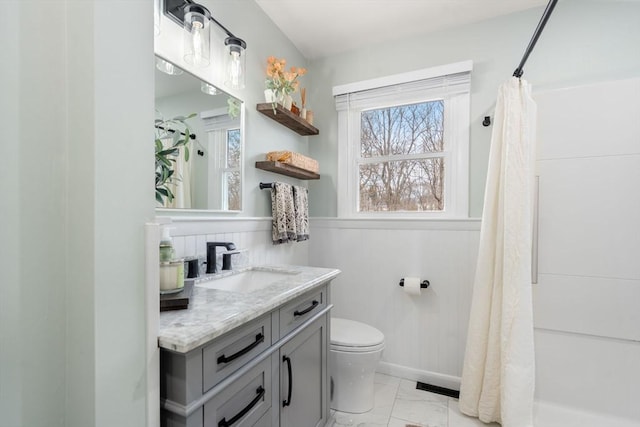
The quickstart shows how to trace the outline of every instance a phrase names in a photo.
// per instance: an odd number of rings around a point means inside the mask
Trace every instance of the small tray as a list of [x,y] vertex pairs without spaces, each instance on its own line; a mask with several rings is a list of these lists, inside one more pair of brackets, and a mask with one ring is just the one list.
[[194,280],[185,280],[184,287],[180,292],[171,294],[160,294],[160,312],[165,311],[187,309],[189,305],[190,297],[192,293]]

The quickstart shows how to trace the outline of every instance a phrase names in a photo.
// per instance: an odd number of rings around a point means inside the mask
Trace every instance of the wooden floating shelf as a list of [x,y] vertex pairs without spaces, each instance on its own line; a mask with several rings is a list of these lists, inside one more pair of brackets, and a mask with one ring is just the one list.
[[281,104],[276,104],[275,114],[272,103],[261,103],[256,106],[258,111],[266,116],[301,135],[306,136],[319,134],[319,130],[305,120],[286,109]]
[[287,164],[275,161],[257,161],[255,165],[256,168],[280,174],[296,178],[303,180],[313,180],[320,179],[320,175],[316,173]]

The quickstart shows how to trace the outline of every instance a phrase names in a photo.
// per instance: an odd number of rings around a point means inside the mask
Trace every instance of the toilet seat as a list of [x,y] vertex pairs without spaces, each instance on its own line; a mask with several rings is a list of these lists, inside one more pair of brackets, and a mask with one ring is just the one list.
[[331,350],[337,351],[362,353],[378,351],[384,349],[384,335],[377,329],[369,325],[359,322],[351,320],[339,318],[331,318]]

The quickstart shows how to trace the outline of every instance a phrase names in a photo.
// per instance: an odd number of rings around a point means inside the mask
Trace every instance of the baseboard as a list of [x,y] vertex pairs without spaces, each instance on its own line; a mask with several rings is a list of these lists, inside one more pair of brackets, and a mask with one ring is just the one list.
[[379,373],[410,380],[417,381],[442,387],[449,389],[458,390],[460,389],[460,377],[443,374],[430,371],[421,370],[385,362],[380,362],[376,371]]

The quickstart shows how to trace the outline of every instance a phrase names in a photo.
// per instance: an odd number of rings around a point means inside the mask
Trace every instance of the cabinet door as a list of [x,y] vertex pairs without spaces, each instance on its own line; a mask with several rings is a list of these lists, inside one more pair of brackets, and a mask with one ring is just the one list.
[[281,348],[280,353],[280,409],[280,427],[310,427],[323,426],[327,420],[328,385],[327,376],[327,347],[326,343],[327,333],[327,316],[323,316],[303,330]]

